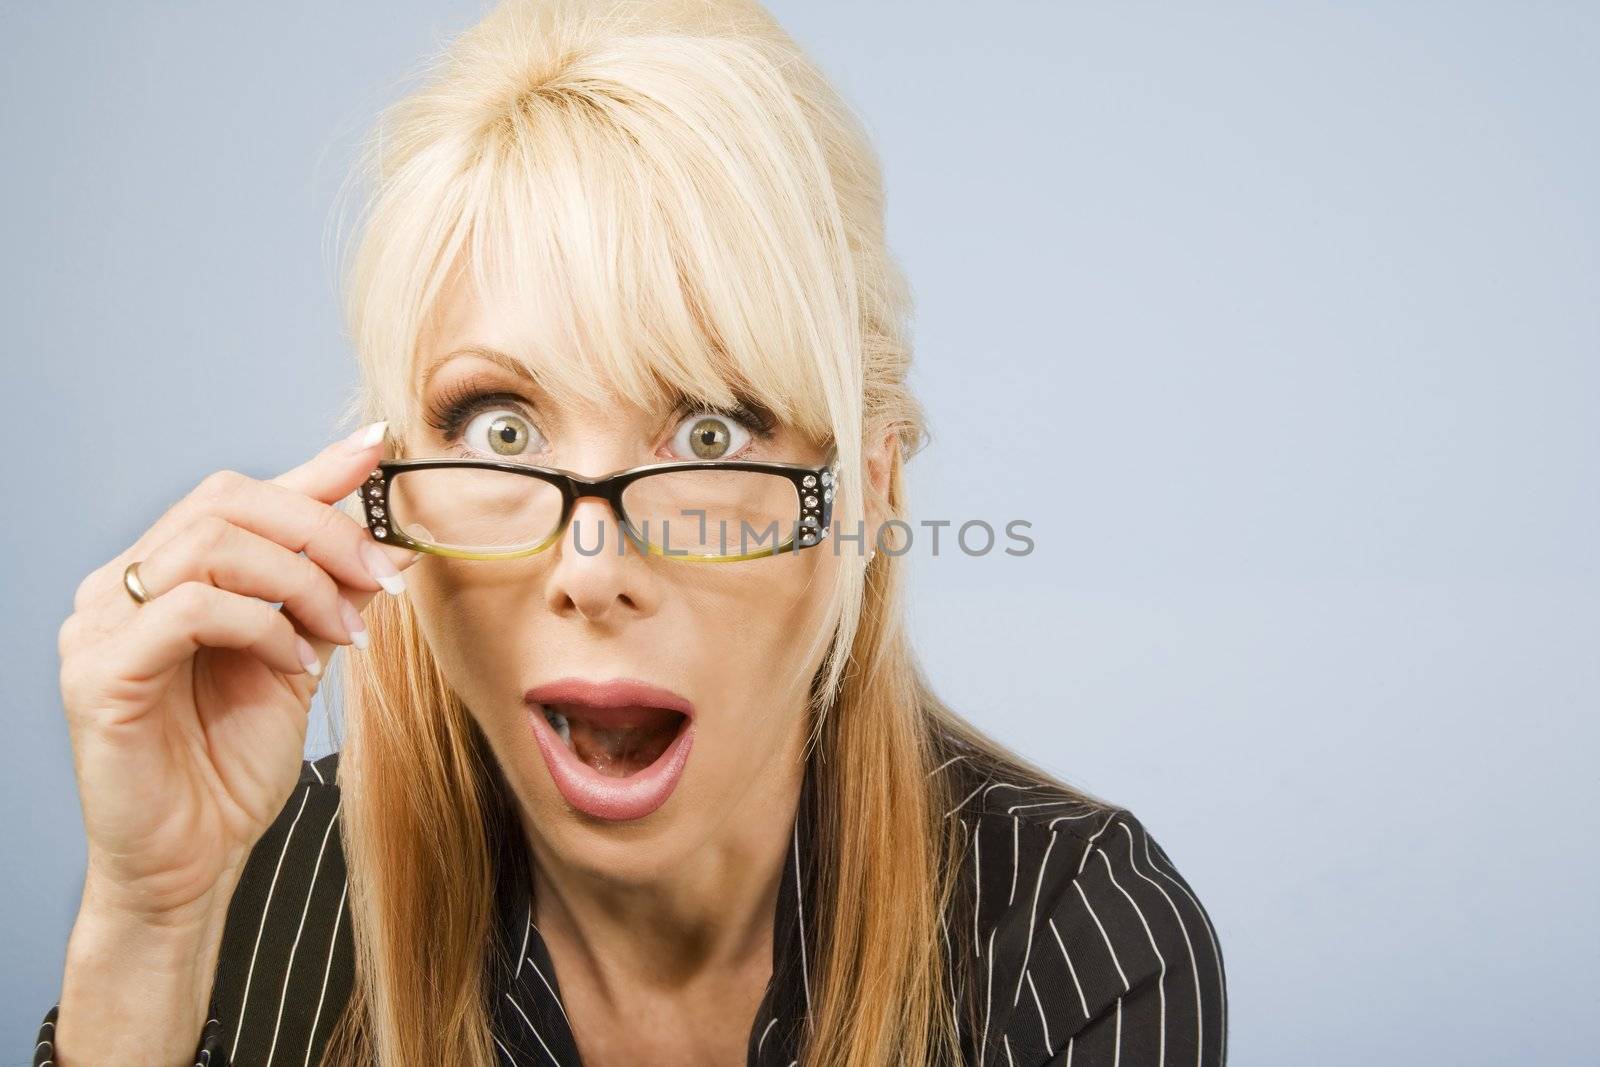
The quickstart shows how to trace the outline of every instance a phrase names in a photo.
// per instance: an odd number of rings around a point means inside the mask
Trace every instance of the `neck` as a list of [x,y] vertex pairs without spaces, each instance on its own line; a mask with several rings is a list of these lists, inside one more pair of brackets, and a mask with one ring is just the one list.
[[764,986],[772,964],[774,915],[786,865],[791,861],[791,840],[804,774],[799,743],[786,745],[752,781],[749,792],[737,802],[726,805],[727,818],[715,824],[707,841],[685,860],[647,881],[619,881],[599,872],[566,864],[535,842],[530,842],[536,877],[535,921],[551,953],[560,958],[563,977],[579,979],[609,1005],[626,1005],[638,992],[677,994],[697,986],[726,984],[733,976],[748,976]]

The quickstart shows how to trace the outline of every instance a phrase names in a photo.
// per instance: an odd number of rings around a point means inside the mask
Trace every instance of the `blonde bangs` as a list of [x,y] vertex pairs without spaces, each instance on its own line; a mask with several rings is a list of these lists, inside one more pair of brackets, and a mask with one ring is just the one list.
[[412,383],[402,410],[407,424],[418,415],[417,332],[456,271],[469,271],[474,290],[526,330],[510,351],[559,403],[608,392],[651,409],[679,396],[719,406],[752,399],[813,441],[859,437],[862,389],[853,272],[822,157],[781,78],[748,44],[730,39],[659,36],[593,50],[537,80],[527,68],[500,71],[507,83],[481,85],[472,124],[403,161],[391,175],[377,247],[370,251],[365,322],[381,321],[367,351],[404,359],[404,372],[375,377]]

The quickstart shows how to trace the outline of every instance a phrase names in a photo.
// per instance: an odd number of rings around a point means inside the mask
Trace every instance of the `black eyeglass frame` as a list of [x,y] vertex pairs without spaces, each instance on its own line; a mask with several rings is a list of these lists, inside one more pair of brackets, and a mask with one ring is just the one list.
[[[592,479],[564,469],[509,462],[449,457],[379,461],[358,490],[369,534],[374,540],[440,556],[488,561],[521,558],[542,552],[563,536],[579,499],[594,497],[607,501],[620,527],[641,552],[689,562],[736,562],[794,552],[818,545],[829,535],[839,471],[835,445],[821,466],[759,460],[704,460],[652,463],[623,469]],[[652,475],[701,470],[750,471],[785,476],[796,491],[797,518],[790,536],[773,547],[734,555],[709,555],[672,551],[650,544],[646,535],[636,530],[622,501],[623,492],[633,483]],[[533,547],[501,552],[483,552],[445,547],[415,540],[391,525],[388,500],[393,478],[403,472],[444,468],[485,469],[532,477],[557,487],[563,496],[562,510],[555,530]]]

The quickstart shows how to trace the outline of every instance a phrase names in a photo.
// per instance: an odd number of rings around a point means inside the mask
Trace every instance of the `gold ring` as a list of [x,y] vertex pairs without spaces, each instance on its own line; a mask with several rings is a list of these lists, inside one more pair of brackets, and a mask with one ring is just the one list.
[[129,594],[136,603],[141,605],[151,600],[151,595],[138,575],[139,560],[131,563],[125,568],[123,576],[123,583]]

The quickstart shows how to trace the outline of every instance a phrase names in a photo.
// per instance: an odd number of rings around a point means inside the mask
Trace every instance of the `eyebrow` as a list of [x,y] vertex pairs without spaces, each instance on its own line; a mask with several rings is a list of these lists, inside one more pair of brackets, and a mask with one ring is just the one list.
[[540,384],[537,378],[522,361],[500,350],[488,346],[473,344],[452,350],[430,361],[424,370],[421,381],[421,391],[425,393],[434,376],[446,365],[459,357],[472,356],[493,363],[510,374],[523,380],[536,387]]
[[[419,396],[426,394],[430,382],[445,365],[462,356],[474,356],[494,364],[509,374],[526,382],[535,390],[543,393],[543,387],[537,376],[521,361],[506,352],[486,345],[470,344],[452,350],[429,361],[422,376]],[[771,425],[780,421],[771,408],[743,390],[736,390],[736,406],[741,404],[751,412]],[[675,402],[687,402],[726,415],[737,415],[735,408],[726,408],[697,401],[679,393]]]

